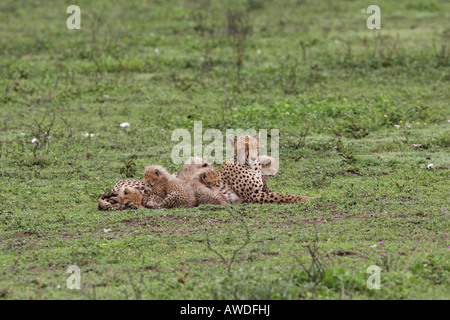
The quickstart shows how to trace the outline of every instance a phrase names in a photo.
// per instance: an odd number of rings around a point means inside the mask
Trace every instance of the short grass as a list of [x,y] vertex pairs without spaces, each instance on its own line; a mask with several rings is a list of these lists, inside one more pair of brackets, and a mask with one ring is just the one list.
[[[380,1],[382,30],[368,30],[362,8],[369,6],[366,1],[286,1],[252,0],[236,3],[225,1],[77,1],[82,14],[81,30],[66,29],[67,7],[72,1],[1,1],[0,10],[0,298],[11,299],[449,299],[449,149],[450,143],[449,76],[450,3],[446,1]],[[140,178],[145,165],[162,164],[172,171],[181,169],[169,159],[173,146],[170,133],[177,128],[193,129],[194,121],[202,121],[203,129],[278,129],[280,133],[280,170],[270,182],[271,188],[279,192],[320,197],[307,203],[284,205],[243,204],[225,207],[208,206],[186,209],[98,212],[96,198],[123,177]],[[227,10],[236,17],[247,7],[252,31],[243,43],[241,74],[237,75],[236,41],[227,35]],[[324,275],[315,280],[303,269],[313,261],[305,246],[320,246],[315,258],[324,264]],[[73,264],[81,268],[82,290],[68,290],[66,269]],[[370,264],[381,267],[381,290],[368,290],[366,283]],[[130,122],[130,128],[120,128],[121,122]]]

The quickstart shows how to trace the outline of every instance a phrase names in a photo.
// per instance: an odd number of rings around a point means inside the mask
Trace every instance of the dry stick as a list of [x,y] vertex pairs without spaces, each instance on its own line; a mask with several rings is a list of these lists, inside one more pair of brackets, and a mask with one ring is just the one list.
[[350,59],[352,55],[351,45],[350,41],[347,41],[341,38],[336,38],[339,40],[344,43],[347,47],[347,59]]
[[447,49],[447,45],[444,43],[441,44],[441,50],[440,54],[436,48],[435,39],[433,39],[433,49],[436,56],[439,60],[442,63],[446,56]]
[[212,248],[210,243],[209,236],[209,231],[208,231],[206,240],[207,242],[208,249],[217,255],[221,259],[223,263],[227,268],[227,272],[230,273],[231,271],[231,267],[237,254],[243,249],[247,246],[250,241],[250,236],[249,231],[247,226],[243,220],[241,216],[241,221],[246,231],[246,240],[244,244],[242,246],[235,250],[231,258],[228,263],[227,261],[222,254],[221,254],[216,250]]
[[300,45],[302,50],[303,60],[305,64],[307,61],[307,56],[306,47],[303,41],[300,41]]
[[387,56],[382,62],[382,66],[383,65],[389,61],[395,53],[397,48],[397,44],[399,39],[398,35],[393,45],[393,47],[391,51]]

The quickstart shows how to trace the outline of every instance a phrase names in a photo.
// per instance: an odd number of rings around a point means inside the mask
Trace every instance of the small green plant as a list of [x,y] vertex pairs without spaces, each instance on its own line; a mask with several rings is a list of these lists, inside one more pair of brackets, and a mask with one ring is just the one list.
[[288,55],[285,59],[280,69],[280,84],[282,89],[285,94],[295,94],[299,92],[297,71],[298,67],[298,61],[294,58]]
[[347,126],[345,130],[344,131],[352,137],[356,139],[360,139],[365,137],[369,135],[369,131],[366,128],[358,126],[358,125],[353,123],[353,124]]
[[240,8],[233,9],[228,9],[226,13],[226,27],[228,38],[230,39],[235,51],[235,62],[237,73],[237,77],[238,87],[240,91],[242,79],[242,71],[244,59],[245,45],[247,38],[251,35],[252,29],[252,25],[250,22],[249,14],[247,10]]
[[55,123],[56,115],[54,111],[52,113],[48,108],[43,117],[40,121],[36,121],[31,124],[27,126],[30,131],[33,138],[30,142],[34,145],[31,148],[32,155],[37,165],[44,164],[47,160],[43,161],[47,156],[40,156],[38,151],[43,150],[48,151],[48,146],[52,138],[52,130]]
[[307,265],[301,261],[297,253],[297,255],[291,252],[291,254],[307,275],[307,280],[312,286],[312,295],[314,299],[316,296],[316,290],[318,285],[323,281],[326,269],[327,269],[322,259],[324,252],[320,249],[319,242],[318,231],[316,225],[314,225],[315,232],[314,237],[312,241],[312,245],[305,245],[303,246],[307,251],[311,260],[309,265]]
[[132,156],[127,158],[122,161],[123,165],[120,169],[120,173],[124,175],[128,178],[133,178],[135,175],[136,171],[135,156]]

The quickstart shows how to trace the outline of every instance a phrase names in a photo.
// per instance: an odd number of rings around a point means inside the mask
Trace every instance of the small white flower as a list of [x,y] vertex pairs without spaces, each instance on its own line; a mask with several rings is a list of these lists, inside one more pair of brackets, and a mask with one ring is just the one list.
[[200,57],[200,61],[204,61],[206,59],[204,57]]
[[31,141],[31,143],[35,144],[38,140],[39,139],[33,138]]
[[431,163],[427,165],[427,169],[432,169],[433,168],[433,164]]
[[111,231],[111,230],[109,227],[108,229],[104,228],[103,231],[106,233]]
[[447,120],[448,123],[450,123],[450,120]]
[[420,144],[412,144],[413,147],[419,147],[422,145]]
[[406,126],[409,130],[411,127],[410,125],[406,125]]
[[107,94],[103,95],[104,97],[105,98],[109,98],[109,95],[105,95]]
[[376,245],[373,245],[369,247],[374,248],[378,246]]
[[155,53],[159,53],[159,49],[157,48],[155,48],[154,51]]
[[257,51],[257,54],[261,54],[261,50],[259,48]]
[[57,287],[59,289],[62,287],[58,284]]
[[53,137],[50,135],[46,137],[48,140],[49,140]]
[[23,136],[27,135],[25,133],[21,133],[22,137]]
[[120,127],[125,128],[126,127],[130,127],[130,124],[127,122],[123,122],[125,123],[121,123],[120,126]]
[[81,135],[86,138],[90,137],[91,138],[92,138],[99,135],[99,133],[93,134],[95,133],[89,133],[87,132]]
[[402,127],[399,125],[394,125],[394,127],[398,128]]

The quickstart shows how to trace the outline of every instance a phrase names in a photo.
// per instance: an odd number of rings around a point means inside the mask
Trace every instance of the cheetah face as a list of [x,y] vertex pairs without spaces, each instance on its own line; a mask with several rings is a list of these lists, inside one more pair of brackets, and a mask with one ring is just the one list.
[[256,136],[244,135],[237,137],[233,137],[234,156],[236,160],[239,164],[243,164],[254,165],[258,163],[258,158],[260,146],[260,142],[259,140],[260,136],[258,133]]
[[153,186],[160,182],[162,178],[162,174],[158,169],[154,169],[152,170],[145,170],[144,177],[144,179],[147,185],[149,186]]
[[218,180],[218,175],[216,171],[214,170],[210,170],[210,171],[202,173],[200,177],[200,181],[206,186],[211,188],[212,187],[215,185]]

